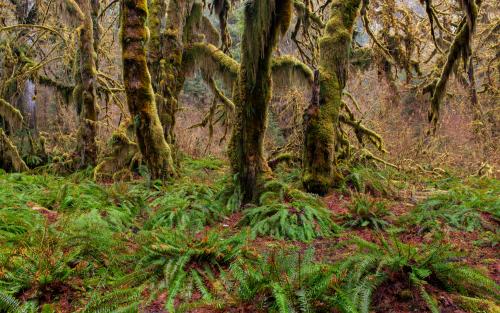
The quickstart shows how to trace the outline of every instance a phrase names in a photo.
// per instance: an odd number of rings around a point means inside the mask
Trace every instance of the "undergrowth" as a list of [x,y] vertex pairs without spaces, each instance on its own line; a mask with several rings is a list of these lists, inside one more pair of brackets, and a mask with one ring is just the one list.
[[336,232],[340,231],[340,227],[332,221],[331,215],[317,197],[312,196],[277,182],[272,181],[266,185],[267,191],[260,196],[259,205],[245,209],[243,217],[239,224],[245,226],[251,226],[253,236],[269,235],[279,239],[288,239],[304,241],[309,241],[318,237],[330,236]]
[[[422,202],[408,215],[402,218],[403,221],[414,225],[418,225],[422,230],[430,230],[443,224],[466,231],[470,231],[486,229],[494,230],[496,227],[495,223],[500,222],[500,185],[499,180],[483,178],[472,178],[464,183],[455,179],[451,178],[435,183],[436,186],[444,189],[444,191],[438,192]],[[492,222],[484,218],[484,213],[491,217]]]
[[388,241],[382,237],[379,245],[359,238],[355,238],[342,244],[343,245],[354,244],[358,250],[340,263],[339,270],[342,274],[342,280],[351,300],[360,312],[366,313],[370,311],[372,298],[379,288],[386,284],[392,285],[399,284],[402,293],[408,285],[410,294],[421,298],[426,304],[428,309],[434,313],[440,312],[436,298],[428,290],[428,285],[463,294],[497,298],[500,294],[500,288],[494,281],[481,272],[472,268],[464,263],[460,253],[456,252],[446,245],[438,241],[430,245],[423,245],[417,246],[403,243],[394,238]]
[[[343,230],[332,221],[341,219],[351,232],[386,234],[390,213],[383,198],[393,198],[394,189],[405,185],[396,181],[405,177],[386,170],[364,167],[355,168],[346,179],[343,191],[354,195],[349,206],[349,214],[338,219],[326,208],[321,198],[300,191],[300,171],[279,165],[275,180],[269,182],[256,205],[240,208],[233,187],[233,181],[223,161],[212,158],[198,160],[183,158],[181,177],[167,182],[153,181],[147,178],[130,182],[99,184],[93,181],[91,169],[63,177],[44,174],[7,174],[0,171],[0,312],[147,312],[151,311],[190,312],[198,308],[223,311],[237,310],[279,312],[360,312],[377,311],[380,298],[389,285],[401,295],[426,303],[427,309],[436,312],[441,304],[436,292],[447,292],[460,301],[473,301],[495,307],[499,297],[499,287],[483,272],[466,265],[468,259],[442,243],[411,245],[396,238],[371,242],[356,238],[336,246]],[[481,231],[472,245],[480,249],[493,249],[498,243],[499,184],[497,180],[483,178],[449,179],[429,182],[437,191],[404,217],[396,226],[401,227],[417,224],[431,231],[445,224],[462,230]],[[307,248],[304,241],[318,249]]]

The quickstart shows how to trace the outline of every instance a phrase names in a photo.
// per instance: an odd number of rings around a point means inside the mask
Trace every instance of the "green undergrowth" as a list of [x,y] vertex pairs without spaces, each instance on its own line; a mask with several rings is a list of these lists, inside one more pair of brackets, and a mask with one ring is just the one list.
[[243,212],[243,217],[239,224],[243,226],[250,226],[252,231],[253,236],[264,236],[268,235],[280,239],[288,239],[304,241],[309,241],[315,238],[329,236],[340,231],[340,227],[332,221],[331,213],[327,210],[318,198],[312,195],[307,194],[299,190],[292,188],[285,184],[275,181],[271,181],[264,187],[267,191],[262,194],[259,199],[259,205],[246,208]]
[[422,202],[408,215],[402,218],[403,222],[419,226],[424,230],[431,230],[439,227],[443,224],[465,231],[483,230],[483,229],[495,231],[500,221],[500,181],[493,179],[473,177],[463,180],[451,177],[440,181],[433,182],[433,187],[437,188],[437,191]]
[[[440,305],[436,290],[445,291],[456,296],[462,307],[488,305],[495,308],[499,300],[498,287],[484,272],[467,266],[466,257],[443,243],[409,245],[397,239],[381,240],[388,230],[389,201],[394,201],[391,190],[403,188],[399,174],[363,168],[354,171],[345,186],[352,196],[349,215],[342,218],[345,227],[366,230],[380,238],[371,243],[357,238],[340,243],[343,229],[332,221],[334,217],[321,198],[299,190],[300,172],[290,168],[279,168],[275,178],[267,184],[258,204],[241,208],[227,202],[232,198],[232,180],[225,162],[212,158],[198,160],[182,158],[180,177],[167,182],[153,181],[147,178],[130,182],[100,184],[93,181],[90,170],[63,177],[41,174],[7,174],[0,171],[0,312],[152,312],[160,310],[171,312],[190,312],[197,308],[271,312],[365,312],[376,310],[377,296],[387,284],[403,281],[404,286],[400,292],[422,300],[431,312]],[[490,224],[498,217],[498,181],[472,178],[467,180],[452,179],[434,182],[433,188],[446,191],[426,200],[407,216],[416,215],[426,203],[439,197],[440,204],[426,210],[435,213],[467,207],[488,215]],[[482,232],[474,244],[478,247],[494,247],[499,240],[496,230]],[[443,222],[453,226],[445,217],[439,215],[426,219],[429,229],[436,230]],[[325,255],[321,248],[326,246],[332,255]]]
[[393,296],[401,297],[405,294],[410,297],[420,298],[431,312],[440,312],[439,305],[436,299],[436,295],[433,295],[428,286],[461,294],[498,298],[500,294],[500,288],[495,282],[485,274],[469,266],[463,262],[462,254],[455,251],[449,246],[437,241],[428,245],[418,245],[406,244],[395,238],[387,240],[382,237],[380,245],[357,238],[342,243],[342,245],[353,244],[356,248],[355,252],[339,263],[339,268],[344,286],[351,301],[356,307],[359,312],[366,313],[370,311],[372,298],[376,292],[390,285],[400,284],[399,294]]

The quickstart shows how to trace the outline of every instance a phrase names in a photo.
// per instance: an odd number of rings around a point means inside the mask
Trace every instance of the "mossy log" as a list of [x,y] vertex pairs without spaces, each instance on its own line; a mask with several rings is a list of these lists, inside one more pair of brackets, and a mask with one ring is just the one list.
[[254,202],[258,198],[264,182],[271,172],[264,156],[263,145],[264,136],[267,124],[268,106],[271,96],[271,67],[272,55],[280,35],[288,29],[292,12],[292,0],[269,1],[265,0],[248,1],[245,8],[245,25],[241,45],[242,49],[241,53],[242,59],[238,78],[237,89],[234,99],[236,110],[235,122],[228,152],[233,173],[237,174],[237,191],[241,196],[242,203]]
[[302,178],[303,184],[307,191],[322,194],[326,193],[340,175],[336,168],[336,158],[335,154],[336,136],[339,120],[339,114],[342,103],[342,93],[346,82],[350,51],[354,27],[361,5],[361,0],[336,0],[333,4],[332,15],[326,26],[324,35],[320,40],[320,67],[316,74],[316,90],[313,94],[313,99],[304,116],[305,139],[303,157],[303,174]]
[[171,150],[164,137],[162,126],[156,109],[155,97],[147,64],[146,48],[149,34],[146,24],[148,12],[146,0],[124,0],[121,4],[121,34],[123,69],[123,75],[127,101],[136,132],[139,148],[148,167],[152,179],[165,178],[175,174]]

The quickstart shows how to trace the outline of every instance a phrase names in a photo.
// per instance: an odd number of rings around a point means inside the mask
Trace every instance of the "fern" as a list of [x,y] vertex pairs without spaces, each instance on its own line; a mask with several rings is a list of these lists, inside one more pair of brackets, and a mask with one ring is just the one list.
[[349,207],[349,213],[346,217],[347,221],[342,226],[349,227],[371,227],[377,229],[383,229],[390,224],[383,218],[390,214],[386,207],[384,202],[376,202],[372,200],[365,196],[358,196],[353,198],[353,202]]
[[0,293],[0,310],[1,312],[10,313],[21,313],[22,311],[21,306],[18,300],[13,297],[8,295],[1,292]]
[[335,299],[336,289],[335,281],[336,270],[332,267],[316,263],[313,249],[305,252],[294,252],[290,253],[280,250],[274,250],[263,257],[251,262],[240,260],[231,265],[231,276],[236,280],[237,294],[242,301],[255,301],[255,299],[262,299],[261,306],[270,308],[270,312],[314,312],[319,309],[322,303],[329,303],[332,307],[336,307],[342,303]]
[[199,291],[203,299],[208,302],[213,301],[221,290],[215,286],[220,285],[219,279],[224,271],[230,267],[233,262],[240,258],[252,257],[252,252],[245,247],[247,236],[245,232],[232,236],[228,236],[219,230],[215,229],[194,235],[179,230],[159,229],[151,234],[154,238],[152,243],[144,249],[145,256],[141,260],[137,266],[137,271],[148,269],[153,272],[162,273],[165,281],[165,288],[168,292],[166,307],[170,312],[174,310],[174,301],[178,298],[190,300],[195,290]]
[[424,301],[431,312],[439,312],[438,306],[432,295],[428,294],[424,286],[439,281],[434,287],[438,288],[442,286],[466,294],[470,293],[481,296],[499,295],[499,287],[495,282],[483,274],[459,262],[458,255],[447,246],[437,242],[431,245],[414,246],[402,243],[393,237],[389,242],[382,238],[381,245],[376,245],[359,238],[342,243],[344,244],[355,244],[358,248],[358,252],[350,256],[338,265],[338,269],[342,273],[344,282],[343,286],[352,301],[360,312],[370,312],[370,298],[381,284],[388,283],[395,277],[399,280],[404,279],[411,285]]
[[486,222],[480,214],[484,212],[491,214],[492,218],[498,221],[500,220],[500,213],[498,209],[500,206],[500,186],[497,180],[484,180],[472,182],[472,186],[468,186],[468,182],[454,182],[450,186],[446,185],[443,187],[450,187],[448,191],[437,193],[420,203],[415,210],[406,216],[402,217],[402,221],[414,225],[418,225],[424,230],[430,230],[444,223],[452,227],[467,231],[473,231],[477,229],[483,229]]
[[177,187],[175,191],[168,193],[163,196],[156,198],[150,205],[156,209],[155,213],[145,224],[145,229],[152,229],[165,226],[183,229],[200,230],[205,226],[213,223],[221,218],[223,212],[219,203],[214,200],[218,191],[204,185],[185,184]]
[[333,222],[330,214],[321,204],[318,199],[312,196],[308,195],[275,182],[271,182],[266,187],[267,191],[260,196],[260,206],[247,208],[239,225],[251,227],[253,236],[269,235],[279,239],[288,239],[304,241],[308,241],[321,236],[329,236],[341,229]]

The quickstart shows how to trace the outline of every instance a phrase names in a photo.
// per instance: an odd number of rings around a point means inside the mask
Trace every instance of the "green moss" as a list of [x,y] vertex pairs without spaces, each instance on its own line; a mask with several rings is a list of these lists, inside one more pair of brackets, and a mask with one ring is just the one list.
[[335,150],[339,119],[339,114],[342,103],[342,92],[345,86],[353,30],[357,15],[361,5],[361,0],[351,0],[347,1],[335,1],[332,15],[326,26],[325,34],[320,40],[320,65],[317,85],[319,99],[313,101],[306,111],[304,118],[305,130],[305,137],[303,161],[303,175],[302,180],[307,191],[323,194],[341,177],[339,172],[336,168],[336,162]]
[[23,117],[20,111],[14,107],[9,103],[3,99],[0,98],[0,116],[6,120],[9,125],[15,128],[20,128],[23,121]]
[[20,156],[17,148],[11,140],[7,136],[2,128],[0,128],[0,168],[10,171],[20,172],[29,170],[27,166]]
[[147,38],[148,30],[145,24],[147,16],[147,0],[131,0],[125,2],[122,12],[122,29],[121,33],[124,85],[126,92],[128,106],[134,122],[139,148],[148,167],[152,178],[165,178],[175,174],[171,150],[165,139],[156,107],[155,97],[151,83],[151,79],[147,65],[145,45]]
[[265,159],[263,149],[263,143],[267,122],[268,106],[271,96],[271,58],[279,37],[288,27],[291,19],[292,1],[271,1],[257,0],[248,3],[245,7],[245,26],[242,39],[241,50],[242,58],[234,100],[236,107],[235,123],[228,150],[232,170],[238,177],[238,191],[241,195],[244,203],[256,201],[263,186],[271,171]]
[[240,67],[239,63],[212,44],[202,43],[195,43],[185,47],[183,59],[183,67],[185,72],[193,72],[197,69],[199,69],[209,76],[215,76],[223,79],[224,83],[229,87],[233,86],[237,79]]

